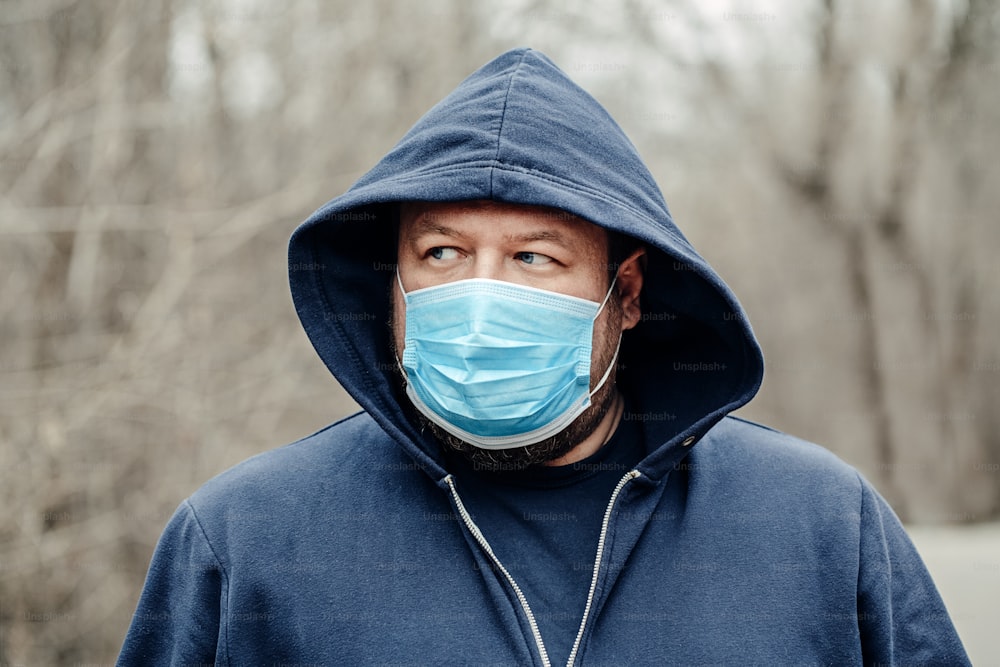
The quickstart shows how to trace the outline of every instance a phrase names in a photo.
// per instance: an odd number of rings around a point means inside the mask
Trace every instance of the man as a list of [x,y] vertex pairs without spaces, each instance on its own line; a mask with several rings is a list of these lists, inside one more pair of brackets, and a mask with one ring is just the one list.
[[600,106],[541,54],[524,48],[506,53],[473,74],[422,119],[370,173],[303,223],[290,242],[291,288],[301,321],[324,362],[365,410],[296,443],[255,457],[210,481],[177,509],[158,546],[119,664],[527,665],[746,664],[969,664],[931,579],[890,508],[857,472],[816,446],[727,415],[757,392],[764,368],[759,348],[735,297],[675,227],[656,185],[624,134]]

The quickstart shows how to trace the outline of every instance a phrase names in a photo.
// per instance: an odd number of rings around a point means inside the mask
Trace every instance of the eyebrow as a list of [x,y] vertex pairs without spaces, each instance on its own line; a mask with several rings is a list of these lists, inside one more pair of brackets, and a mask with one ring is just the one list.
[[552,230],[536,230],[521,234],[509,235],[505,236],[505,241],[524,243],[536,241],[549,241],[564,246],[570,246],[564,235]]
[[[452,238],[462,239],[466,237],[460,231],[434,221],[424,214],[419,214],[413,223],[415,228],[412,238],[417,238],[430,234],[437,234]],[[570,243],[564,234],[554,230],[541,229],[529,231],[521,234],[513,234],[505,235],[504,239],[506,242],[523,243],[542,241],[549,241],[565,247],[570,247]]]
[[430,219],[425,214],[421,214],[413,221],[416,229],[413,235],[414,238],[429,234],[438,234],[454,238],[463,238],[463,236],[459,231],[436,222]]

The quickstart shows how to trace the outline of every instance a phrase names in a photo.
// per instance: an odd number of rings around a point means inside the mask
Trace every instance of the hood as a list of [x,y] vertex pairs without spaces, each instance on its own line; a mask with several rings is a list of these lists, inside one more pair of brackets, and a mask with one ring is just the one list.
[[750,401],[762,381],[763,359],[747,320],[734,295],[676,227],[656,183],[627,137],[602,106],[541,53],[527,48],[504,53],[475,72],[421,118],[396,146],[349,190],[320,208],[293,233],[289,248],[290,287],[298,315],[317,352],[343,387],[437,482],[446,473],[437,443],[420,429],[397,382],[388,323],[390,290],[395,279],[396,257],[394,229],[398,201],[450,201],[485,199],[560,208],[604,227],[644,240],[649,249],[642,296],[643,321],[623,337],[617,383],[631,400],[628,418],[643,421],[648,454],[638,469],[652,479],[661,478],[688,449],[680,443],[698,438],[729,412]]

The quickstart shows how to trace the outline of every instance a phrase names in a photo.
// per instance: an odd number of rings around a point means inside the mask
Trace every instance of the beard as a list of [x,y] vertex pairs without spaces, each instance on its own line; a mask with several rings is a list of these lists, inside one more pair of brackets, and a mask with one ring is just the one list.
[[[616,381],[617,369],[611,369],[606,382],[591,398],[591,405],[562,431],[539,442],[524,446],[505,449],[485,449],[463,440],[441,428],[417,410],[413,411],[423,429],[430,431],[446,453],[456,454],[468,462],[474,470],[490,472],[518,471],[561,458],[571,451],[597,428],[614,404],[616,392]],[[591,386],[597,383],[615,359],[620,339],[619,334],[622,316],[621,302],[617,294],[612,294],[607,303],[608,314],[606,324],[594,333],[593,345],[596,355],[591,366]],[[408,380],[401,367],[397,363],[396,370],[404,389]],[[395,359],[400,359],[394,336],[390,336]],[[390,329],[394,331],[393,321],[396,315],[393,311],[390,316]]]

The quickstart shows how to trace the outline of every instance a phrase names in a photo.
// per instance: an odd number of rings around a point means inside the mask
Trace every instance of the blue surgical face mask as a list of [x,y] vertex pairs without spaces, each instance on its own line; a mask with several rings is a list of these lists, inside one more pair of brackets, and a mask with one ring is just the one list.
[[406,304],[405,344],[401,365],[408,380],[406,393],[417,409],[446,432],[483,449],[506,449],[530,445],[559,433],[591,405],[590,398],[605,384],[616,361],[618,350],[594,390],[589,389],[593,325],[610,296],[614,281],[602,303],[498,280],[474,279],[451,282],[406,293],[397,272],[397,280]]

